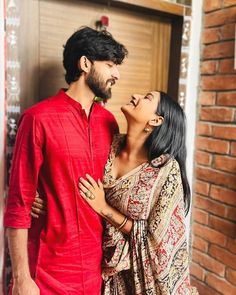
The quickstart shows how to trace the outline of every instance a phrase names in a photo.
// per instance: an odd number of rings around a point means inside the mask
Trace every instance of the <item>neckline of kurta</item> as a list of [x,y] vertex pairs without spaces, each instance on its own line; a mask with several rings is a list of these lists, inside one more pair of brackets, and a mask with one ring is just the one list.
[[[66,93],[66,89],[63,89],[63,88],[59,90],[58,95],[60,98],[64,100],[75,109],[76,109],[81,116],[85,116],[84,115],[87,117],[85,110],[83,109],[81,104],[77,101],[72,98]],[[91,108],[90,115],[96,108],[96,103],[94,102]]]

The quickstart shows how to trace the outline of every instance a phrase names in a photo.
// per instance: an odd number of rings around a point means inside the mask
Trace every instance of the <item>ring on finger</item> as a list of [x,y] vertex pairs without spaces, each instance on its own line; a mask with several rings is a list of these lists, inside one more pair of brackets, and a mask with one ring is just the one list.
[[90,199],[91,195],[92,195],[91,191],[87,190],[87,192],[85,192],[85,196]]

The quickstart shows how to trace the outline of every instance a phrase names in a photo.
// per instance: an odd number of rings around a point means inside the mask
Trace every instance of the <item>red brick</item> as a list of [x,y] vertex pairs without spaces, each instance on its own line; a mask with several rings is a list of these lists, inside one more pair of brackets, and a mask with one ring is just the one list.
[[203,91],[205,92],[201,92],[199,98],[199,104],[204,105],[215,105],[216,95],[216,93],[214,92],[207,92]]
[[219,9],[221,8],[221,0],[209,0],[202,2],[204,3],[203,10],[204,8],[204,12],[207,12]]
[[235,4],[235,0],[224,0],[223,3],[224,7],[234,6]]
[[[232,157],[217,155],[215,155],[215,157],[213,167],[219,170],[225,171],[227,172],[236,173],[236,158]],[[236,128],[235,129],[236,131]]]
[[[231,295],[235,294],[235,287],[231,284],[226,281],[225,280],[225,279],[220,278],[214,274],[208,273],[206,279],[206,283],[210,286],[218,291],[222,294],[227,295]],[[225,293],[222,293],[222,289],[223,291]],[[216,293],[211,293],[214,294]]]
[[230,268],[229,267],[226,271],[226,278],[229,282],[235,286],[236,286],[236,271]]
[[210,59],[215,58],[213,59],[220,58],[233,57],[234,55],[234,42],[232,41],[227,41],[223,42],[206,45],[204,46],[202,55],[203,59]]
[[213,244],[222,245],[220,246],[225,246],[226,244],[227,239],[225,235],[206,226],[199,224],[195,222],[193,225],[193,234],[198,236],[198,237],[202,238],[207,241]]
[[214,61],[210,60],[212,61],[203,61],[201,64],[201,74],[212,74],[216,73],[217,69],[218,61]]
[[200,118],[201,120],[219,122],[230,122],[234,121],[234,110],[229,108],[213,107],[202,107],[200,111]]
[[228,189],[217,186],[212,185],[210,189],[210,197],[223,203],[225,203],[231,205],[235,205],[236,201],[236,192]]
[[201,180],[206,181],[208,181],[213,184],[220,185],[227,187],[231,189],[236,189],[236,186],[235,175],[227,174],[229,173],[222,172],[205,167],[201,166],[203,167],[197,167],[196,170],[196,177]]
[[220,10],[210,13],[207,14],[206,13],[204,23],[205,21],[205,27],[212,27],[226,24],[231,23],[235,23],[236,17],[236,7],[234,7],[232,8],[224,9]]
[[232,142],[231,145],[231,155],[232,155],[236,156],[236,142]]
[[214,229],[219,231],[220,232],[224,233],[224,234],[233,238],[234,236],[235,238],[236,230],[236,223],[231,222],[221,218],[214,216],[210,215],[209,220],[209,226]]
[[224,263],[224,265],[228,266],[234,269],[236,269],[236,262],[235,255],[231,253],[223,248],[220,247],[216,245],[210,245],[209,252],[210,255],[215,258],[219,261],[223,263]]
[[219,216],[223,216],[223,218],[226,214],[226,208],[216,201],[213,200],[208,198],[197,195],[195,197],[194,204],[197,208],[205,210]]
[[212,125],[204,122],[205,123],[201,122],[198,122],[197,125],[197,134],[200,135],[206,135],[210,136],[211,135]]
[[235,254],[236,254],[236,239],[232,239],[228,238],[227,245],[228,246],[226,246],[229,251]]
[[193,247],[201,251],[202,252],[207,252],[208,248],[208,244],[210,244],[206,241],[197,236],[194,236],[193,241]]
[[231,74],[236,73],[236,70],[234,68],[234,59],[222,59],[224,60],[220,60],[219,71],[219,73]]
[[201,265],[202,267],[215,273],[223,277],[225,273],[225,266],[221,263],[216,260],[217,259],[212,258],[205,254],[197,250],[194,250],[193,254],[192,252],[192,260],[197,263]]
[[200,265],[193,262],[191,262],[190,267],[190,274],[195,277],[203,281],[205,276],[205,271]]
[[204,283],[200,281],[193,277],[191,277],[191,285],[197,288],[197,289],[199,293],[199,295],[222,295],[222,293],[219,293]]
[[[230,220],[234,221],[235,226],[236,226],[236,222],[235,224],[236,218],[236,207],[231,207],[227,206],[226,209],[226,217]],[[236,227],[234,231],[234,235],[236,238]]]
[[221,27],[221,40],[234,39],[235,37],[235,25],[234,23],[232,24],[228,24]]
[[203,44],[207,44],[219,41],[220,39],[220,29],[218,28],[208,28],[210,29],[205,29],[203,30],[202,39]]
[[197,222],[202,224],[207,225],[208,223],[209,214],[205,211],[195,208],[193,212],[193,219]]
[[218,75],[214,76],[202,76],[201,83],[202,90],[234,90],[236,87],[236,75],[226,75],[220,76],[222,75]]
[[236,239],[231,239],[229,238],[227,242],[227,249],[231,252],[235,254],[236,254]]
[[212,156],[208,153],[200,151],[196,151],[195,156],[196,162],[201,165],[207,165],[209,166],[211,164],[212,160]]
[[235,126],[231,126],[227,125],[221,126],[217,125],[219,126],[213,126],[212,129],[212,136],[215,138],[219,138],[232,140],[236,140],[236,128]]
[[208,196],[210,187],[209,183],[204,182],[202,181],[196,180],[195,183],[195,187],[194,185],[195,192],[203,195]]
[[236,106],[236,93],[232,93],[226,92],[224,93],[218,93],[217,100],[217,104],[219,105],[232,106]]
[[204,150],[206,151],[220,153],[224,154],[228,153],[229,149],[229,143],[225,141],[209,138],[198,136],[196,140],[196,148],[200,150]]

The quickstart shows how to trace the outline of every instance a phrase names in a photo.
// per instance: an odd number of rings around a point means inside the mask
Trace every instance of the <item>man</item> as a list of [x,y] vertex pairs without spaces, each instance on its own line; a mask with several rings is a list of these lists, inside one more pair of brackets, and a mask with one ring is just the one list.
[[[111,88],[119,78],[118,64],[121,64],[127,53],[126,48],[113,39],[111,35],[106,32],[101,32],[85,27],[74,33],[68,40],[65,46],[63,56],[63,64],[66,71],[65,78],[70,87],[65,91],[61,89],[57,94],[30,108],[21,116],[14,152],[7,206],[5,216],[11,258],[12,262],[13,282],[12,294],[32,295],[41,294],[45,295],[68,294],[100,294],[101,288],[101,255],[102,224],[99,218],[80,196],[77,186],[78,180],[87,173],[91,175],[96,179],[102,178],[104,166],[108,155],[111,141],[114,133],[118,132],[118,127],[113,115],[98,104],[93,102],[95,97],[106,99],[111,97]],[[32,221],[30,215],[31,207],[35,197],[36,189],[47,202],[48,214]]]

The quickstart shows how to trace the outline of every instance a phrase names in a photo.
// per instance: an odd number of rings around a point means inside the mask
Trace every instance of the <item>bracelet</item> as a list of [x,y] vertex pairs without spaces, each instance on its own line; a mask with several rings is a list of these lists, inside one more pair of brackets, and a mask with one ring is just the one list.
[[128,216],[127,218],[126,215],[123,221],[117,229],[120,230],[124,227],[128,220]]

